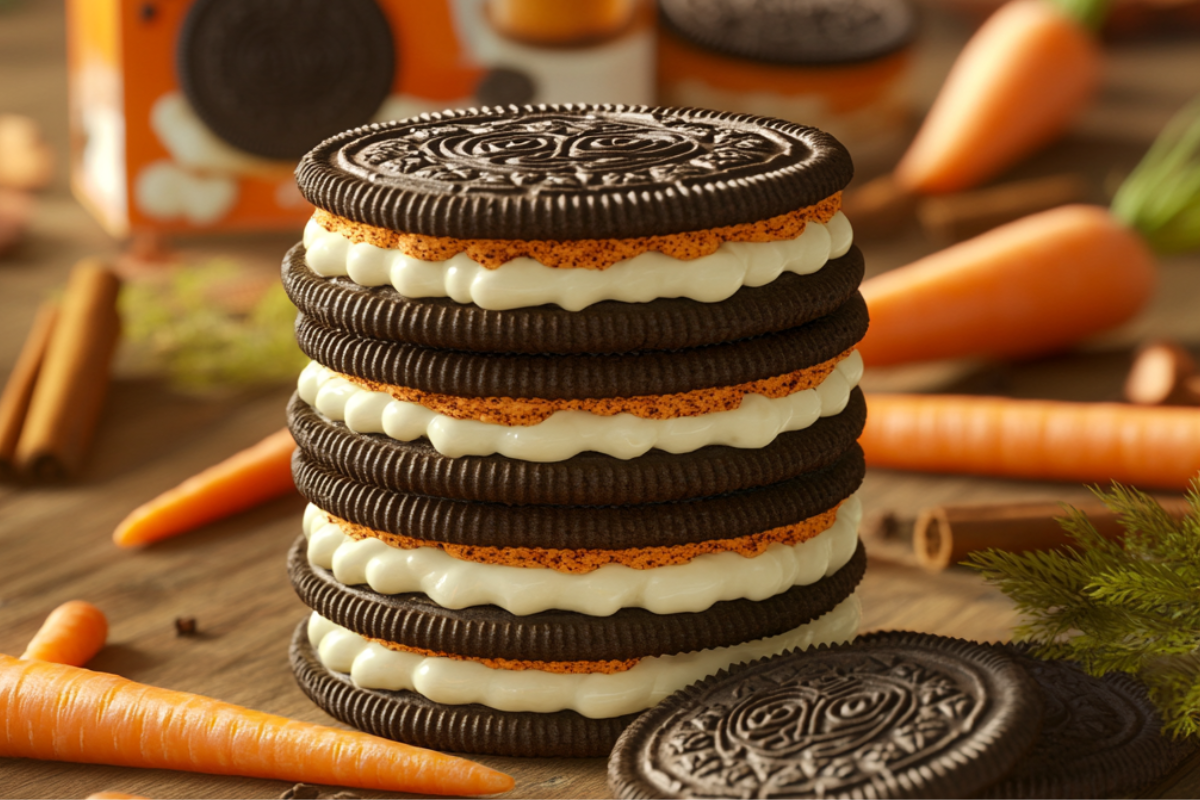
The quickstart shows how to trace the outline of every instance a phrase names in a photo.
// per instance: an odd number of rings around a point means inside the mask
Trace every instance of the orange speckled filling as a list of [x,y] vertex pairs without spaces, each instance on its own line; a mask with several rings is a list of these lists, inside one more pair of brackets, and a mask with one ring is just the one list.
[[672,234],[622,239],[539,240],[481,239],[462,239],[401,232],[350,220],[321,209],[314,213],[313,220],[327,231],[339,233],[353,243],[366,243],[385,249],[395,249],[415,259],[426,261],[444,261],[462,252],[487,269],[495,269],[516,258],[529,257],[548,267],[604,270],[617,263],[649,251],[656,251],[680,260],[692,260],[714,253],[723,242],[767,242],[794,239],[802,234],[809,220],[827,223],[841,207],[841,191],[813,205],[756,222]]
[[581,674],[596,673],[611,674],[627,671],[637,664],[641,659],[590,661],[547,661],[473,657],[460,655],[414,647],[372,637],[362,637],[394,651],[413,653],[419,655],[479,663],[490,668],[516,671],[533,670],[564,674]]
[[834,358],[809,367],[769,378],[730,386],[708,388],[673,394],[604,398],[559,399],[491,397],[467,397],[427,392],[409,387],[387,384],[337,372],[339,377],[370,391],[387,393],[397,400],[415,403],[452,419],[473,420],[511,427],[537,425],[559,410],[581,410],[605,417],[627,412],[642,418],[659,420],[695,416],[737,409],[747,394],[756,394],[775,399],[815,387],[824,381],[840,361],[851,354],[855,348],[850,348]]
[[705,553],[734,552],[748,558],[760,555],[772,544],[795,545],[813,538],[831,527],[836,520],[839,503],[836,507],[796,523],[737,538],[708,540],[684,545],[632,548],[617,550],[562,549],[514,547],[487,547],[451,544],[414,538],[392,533],[379,531],[329,515],[328,520],[342,529],[346,535],[355,540],[374,538],[398,549],[436,548],[459,560],[471,562],[525,568],[545,568],[564,573],[585,574],[611,563],[641,570],[686,563]]

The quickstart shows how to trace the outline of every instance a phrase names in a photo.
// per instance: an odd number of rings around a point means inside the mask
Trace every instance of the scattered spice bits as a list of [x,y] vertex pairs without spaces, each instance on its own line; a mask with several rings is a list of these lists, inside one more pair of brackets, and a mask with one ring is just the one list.
[[177,637],[195,636],[198,633],[197,622],[194,617],[177,617],[174,622]]

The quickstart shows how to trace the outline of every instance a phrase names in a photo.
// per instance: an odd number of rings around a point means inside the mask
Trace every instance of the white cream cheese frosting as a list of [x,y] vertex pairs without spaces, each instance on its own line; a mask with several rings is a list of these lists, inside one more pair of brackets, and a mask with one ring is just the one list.
[[845,408],[851,391],[861,378],[864,365],[857,349],[841,361],[818,386],[778,398],[748,393],[737,409],[669,419],[649,419],[626,413],[604,416],[578,410],[558,410],[537,425],[513,426],[447,417],[416,403],[397,400],[385,392],[374,392],[361,387],[314,361],[304,369],[298,382],[298,394],[306,403],[331,420],[342,421],[355,433],[381,433],[400,442],[426,437],[438,452],[448,457],[499,455],[536,463],[561,461],[590,450],[622,459],[634,458],[656,448],[672,453],[687,453],[715,444],[744,448],[764,448],[781,433],[808,428],[821,417],[837,415]]
[[459,303],[470,303],[493,311],[553,304],[574,312],[606,299],[639,304],[661,298],[684,297],[707,303],[723,301],[744,286],[765,286],[786,271],[807,274],[818,271],[828,260],[846,254],[854,237],[847,219],[839,210],[827,224],[809,220],[799,238],[772,242],[725,242],[713,253],[687,262],[651,250],[602,270],[547,267],[528,257],[514,259],[493,270],[482,266],[462,252],[444,261],[421,261],[395,250],[364,243],[353,243],[340,232],[332,232],[310,219],[303,236],[308,266],[321,277],[346,276],[362,286],[392,286],[402,295],[412,298],[448,297]]
[[809,540],[791,545],[775,543],[753,558],[734,552],[704,553],[689,562],[640,570],[620,564],[607,564],[587,573],[566,573],[547,568],[531,568],[460,560],[435,547],[395,548],[376,538],[353,539],[323,511],[311,503],[305,511],[303,529],[308,541],[308,558],[311,564],[330,570],[338,581],[347,585],[365,585],[382,594],[423,592],[441,607],[453,609],[492,604],[518,616],[554,609],[573,611],[593,616],[608,616],[625,607],[638,607],[660,614],[704,611],[718,601],[739,599],[764,600],[799,585],[809,585],[837,571],[849,561],[855,550],[862,511],[858,496],[852,495],[839,507],[834,525]]
[[347,675],[361,688],[415,692],[435,702],[452,705],[479,703],[497,710],[549,713],[569,709],[593,719],[609,718],[645,710],[680,689],[732,665],[794,649],[848,641],[855,636],[862,616],[858,596],[853,594],[827,614],[785,634],[732,646],[683,654],[643,658],[626,672],[581,674],[552,673],[533,669],[521,670],[495,669],[477,662],[392,650],[362,637],[314,613],[309,620],[308,637],[323,666]]

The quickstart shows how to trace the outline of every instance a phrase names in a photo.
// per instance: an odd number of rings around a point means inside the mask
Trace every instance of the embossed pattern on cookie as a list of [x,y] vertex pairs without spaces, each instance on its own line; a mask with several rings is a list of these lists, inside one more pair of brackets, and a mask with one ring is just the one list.
[[779,120],[703,110],[604,105],[526,106],[517,117],[510,108],[455,110],[429,114],[403,121],[368,125],[327,139],[307,154],[297,168],[298,185],[309,202],[342,218],[412,234],[470,239],[542,239],[561,240],[650,236],[713,228],[779,216],[818,203],[844,188],[854,171],[849,156],[834,138],[816,129]]
[[855,644],[781,655],[709,678],[670,698],[638,719],[619,740],[609,763],[609,781],[616,797],[967,797],[1001,778],[1032,744],[1041,714],[1032,682],[1020,667],[998,651],[961,640],[903,632],[862,636]]

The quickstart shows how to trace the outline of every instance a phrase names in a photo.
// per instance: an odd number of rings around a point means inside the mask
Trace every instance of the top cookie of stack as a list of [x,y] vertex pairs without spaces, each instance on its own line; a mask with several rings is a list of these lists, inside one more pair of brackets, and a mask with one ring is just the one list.
[[[294,659],[303,686],[335,715],[373,731],[449,749],[532,754],[604,754],[624,722],[660,697],[731,663],[799,645],[850,638],[859,622],[854,590],[864,565],[855,537],[863,457],[855,442],[865,419],[855,345],[867,330],[866,308],[857,290],[864,266],[838,207],[853,167],[842,145],[818,130],[778,120],[700,110],[610,106],[541,106],[445,112],[357,129],[329,139],[307,155],[296,170],[301,191],[319,209],[284,263],[284,284],[299,309],[297,340],[312,360],[288,412],[297,443],[296,484],[309,500],[307,559],[295,553],[290,567],[298,592],[317,612]],[[362,711],[364,690],[395,710],[391,722]],[[438,723],[396,721],[424,701]],[[544,734],[526,747],[512,738],[532,725]],[[356,687],[331,682],[328,675],[349,672]]]

